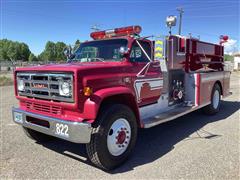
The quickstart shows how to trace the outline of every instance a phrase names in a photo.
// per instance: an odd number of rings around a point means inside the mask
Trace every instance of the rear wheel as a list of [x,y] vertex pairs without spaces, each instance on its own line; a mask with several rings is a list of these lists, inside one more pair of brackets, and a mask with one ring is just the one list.
[[117,105],[107,106],[101,111],[99,116],[95,125],[94,131],[93,131],[90,143],[86,145],[87,153],[92,163],[101,168],[105,170],[110,170],[120,165],[128,158],[134,147],[136,142],[137,134],[137,125],[135,116],[131,109],[124,105],[116,104]]
[[220,107],[221,93],[221,89],[219,85],[217,84],[215,84],[212,90],[211,97],[211,103],[207,106],[203,108],[204,113],[210,115],[217,114],[215,113],[219,112]]
[[44,134],[28,128],[24,127],[23,126],[23,130],[26,135],[30,138],[38,142],[46,142],[50,141],[54,139],[54,137]]

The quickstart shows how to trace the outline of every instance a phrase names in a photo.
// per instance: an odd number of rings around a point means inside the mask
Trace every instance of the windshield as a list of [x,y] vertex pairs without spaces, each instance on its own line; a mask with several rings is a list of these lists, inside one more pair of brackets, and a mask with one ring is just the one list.
[[94,41],[82,43],[78,49],[75,52],[72,58],[71,59],[72,61],[85,62],[92,62],[103,61],[101,62],[110,61],[121,61],[122,59],[122,57],[120,53],[119,52],[120,47],[127,47],[127,42],[129,42],[125,39],[114,39],[110,40]]

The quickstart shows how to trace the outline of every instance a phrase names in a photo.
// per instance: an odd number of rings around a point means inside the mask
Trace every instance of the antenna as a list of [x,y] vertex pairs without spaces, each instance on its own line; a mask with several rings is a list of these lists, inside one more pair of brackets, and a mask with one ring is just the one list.
[[99,24],[94,24],[91,28],[91,30],[95,31],[93,32],[100,31],[100,28],[98,28],[99,26]]
[[179,10],[179,18],[180,16],[179,25],[179,30],[178,34],[181,35],[182,21],[182,16],[184,12],[183,8],[182,7],[178,7],[177,10],[178,12]]

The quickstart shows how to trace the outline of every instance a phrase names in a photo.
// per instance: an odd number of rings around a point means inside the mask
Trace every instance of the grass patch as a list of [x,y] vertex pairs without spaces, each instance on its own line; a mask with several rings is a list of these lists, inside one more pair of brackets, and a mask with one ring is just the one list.
[[6,86],[13,85],[13,80],[11,78],[4,76],[0,76],[0,86]]

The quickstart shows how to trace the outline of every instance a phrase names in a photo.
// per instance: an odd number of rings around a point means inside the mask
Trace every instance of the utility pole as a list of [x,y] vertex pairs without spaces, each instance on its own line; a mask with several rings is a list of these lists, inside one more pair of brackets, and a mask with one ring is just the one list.
[[184,12],[183,8],[182,7],[178,7],[177,10],[179,13],[180,20],[179,21],[179,30],[178,34],[181,35],[182,19],[182,16]]

